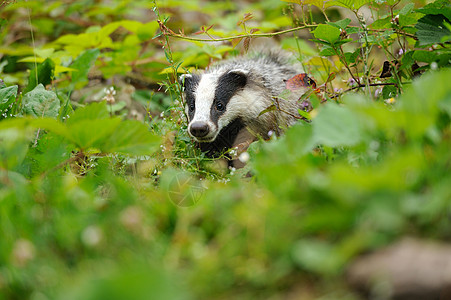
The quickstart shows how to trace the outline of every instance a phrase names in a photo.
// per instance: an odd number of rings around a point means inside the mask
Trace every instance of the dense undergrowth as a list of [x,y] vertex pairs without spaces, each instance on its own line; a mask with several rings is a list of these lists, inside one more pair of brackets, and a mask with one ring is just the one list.
[[[382,247],[406,235],[445,241],[451,238],[449,222],[451,191],[451,100],[450,71],[451,9],[448,1],[302,1],[219,2],[201,1],[5,1],[1,1],[0,92],[0,299],[327,299],[361,299],[345,285],[344,273],[356,255]],[[283,136],[253,143],[244,157],[248,166],[239,170],[225,168],[222,161],[205,158],[187,134],[177,75],[206,67],[214,61],[267,46],[292,52],[316,84],[316,90],[309,90],[302,101],[309,99],[312,108],[300,113],[304,117]]]

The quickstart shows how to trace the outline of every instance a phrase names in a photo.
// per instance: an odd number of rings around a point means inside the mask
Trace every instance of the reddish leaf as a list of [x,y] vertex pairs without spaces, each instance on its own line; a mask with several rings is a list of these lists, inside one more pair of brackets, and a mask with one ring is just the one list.
[[286,86],[286,89],[293,91],[303,87],[311,87],[316,90],[316,83],[309,77],[308,77],[306,73],[302,73],[296,75],[285,82]]
[[243,18],[243,19],[237,22],[237,26],[244,24],[244,23],[253,18],[252,14],[250,13],[246,13]]
[[247,36],[244,40],[243,45],[246,53],[249,49],[250,41],[250,40],[249,36],[248,38]]
[[242,38],[235,38],[237,39],[233,39],[232,42],[232,47],[234,48],[241,42]]

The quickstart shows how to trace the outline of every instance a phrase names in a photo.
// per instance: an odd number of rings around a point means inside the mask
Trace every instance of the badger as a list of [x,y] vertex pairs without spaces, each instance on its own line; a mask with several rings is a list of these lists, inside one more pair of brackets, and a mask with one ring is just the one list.
[[[181,75],[179,81],[183,88],[185,110],[188,120],[188,132],[199,144],[200,148],[210,156],[220,153],[232,147],[236,144],[240,134],[244,130],[250,133],[254,140],[259,137],[267,139],[273,134],[280,135],[284,129],[293,124],[297,119],[300,104],[296,101],[298,97],[290,97],[296,99],[282,99],[278,97],[285,91],[285,81],[302,72],[302,67],[297,63],[291,63],[292,59],[285,53],[275,52],[268,52],[245,56],[240,56],[222,61],[210,67],[203,72]],[[267,109],[276,103],[278,109]]]

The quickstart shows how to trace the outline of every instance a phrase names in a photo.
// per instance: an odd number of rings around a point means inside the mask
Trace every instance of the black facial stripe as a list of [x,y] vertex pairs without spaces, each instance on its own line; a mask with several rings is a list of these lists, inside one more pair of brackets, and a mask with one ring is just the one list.
[[[211,109],[211,114],[210,118],[212,122],[216,125],[220,116],[226,111],[226,108],[229,101],[234,95],[246,85],[247,81],[246,75],[239,73],[233,73],[225,73],[219,77],[217,87],[215,91],[215,97]],[[222,103],[222,109],[217,109],[217,104]]]
[[244,128],[245,126],[241,119],[237,118],[228,125],[221,130],[217,137],[213,142],[209,143],[199,143],[200,149],[205,152],[208,157],[219,157],[221,153],[229,149],[233,146],[236,139],[240,130]]
[[[186,104],[188,107],[188,112],[189,122],[193,119],[195,111],[195,90],[197,87],[200,81],[200,76],[198,75],[193,75],[185,77],[183,85],[184,89]],[[191,111],[189,108],[192,105],[194,105],[194,110]]]

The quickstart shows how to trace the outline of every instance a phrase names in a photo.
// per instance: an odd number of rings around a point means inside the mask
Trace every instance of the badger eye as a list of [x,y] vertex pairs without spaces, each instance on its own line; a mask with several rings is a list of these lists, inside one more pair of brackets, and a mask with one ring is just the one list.
[[222,103],[217,103],[216,105],[216,109],[219,111],[223,111],[225,107],[224,106]]
[[196,106],[192,103],[190,104],[189,105],[189,111],[192,112],[194,111],[195,107]]

